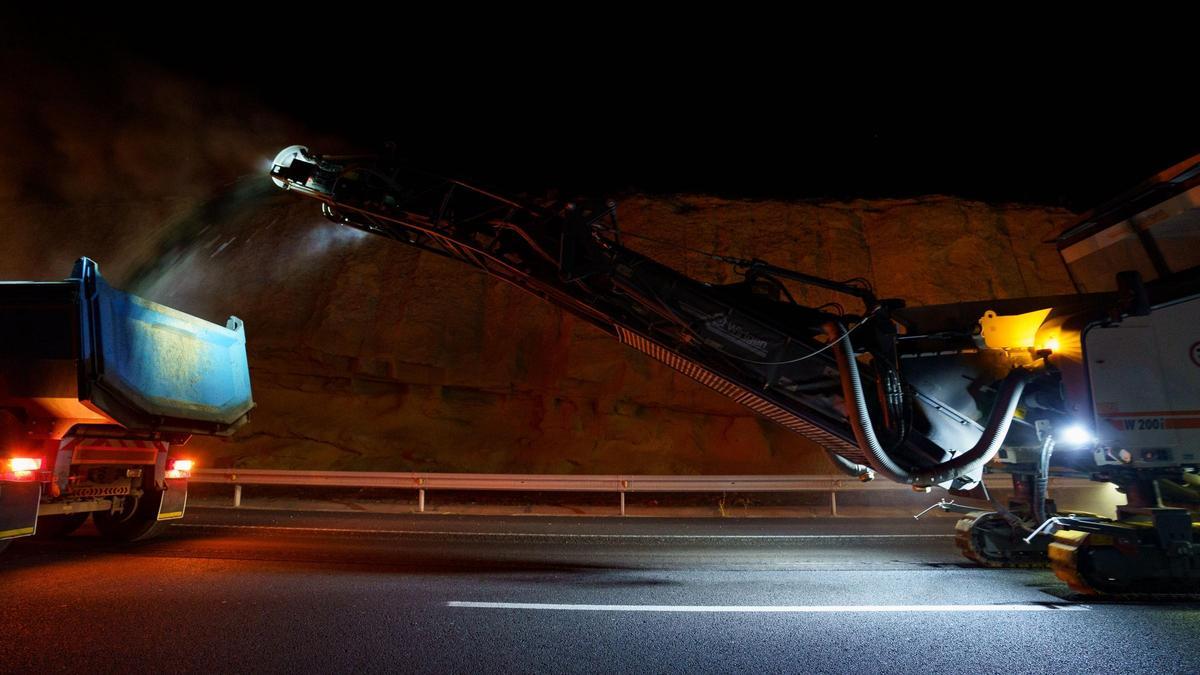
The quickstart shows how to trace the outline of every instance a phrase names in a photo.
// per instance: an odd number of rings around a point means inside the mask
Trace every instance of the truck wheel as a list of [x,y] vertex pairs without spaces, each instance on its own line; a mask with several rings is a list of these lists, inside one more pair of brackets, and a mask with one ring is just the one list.
[[74,532],[85,523],[90,514],[89,512],[51,515],[38,518],[35,538],[42,539],[50,539],[64,537]]
[[144,541],[159,535],[168,527],[169,523],[157,521],[160,503],[164,492],[150,489],[145,491],[140,498],[125,498],[124,509],[120,514],[104,511],[94,512],[93,519],[96,527],[103,536],[115,541],[126,542]]

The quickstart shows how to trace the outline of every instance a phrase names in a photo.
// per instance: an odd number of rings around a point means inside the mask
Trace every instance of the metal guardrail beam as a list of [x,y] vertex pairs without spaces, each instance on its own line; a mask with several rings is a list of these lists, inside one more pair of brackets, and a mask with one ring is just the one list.
[[[865,483],[843,475],[755,475],[733,476],[606,475],[492,474],[391,472],[315,471],[258,469],[201,469],[193,471],[191,483],[234,485],[234,504],[239,507],[243,485],[411,489],[418,491],[419,511],[424,512],[426,490],[550,491],[620,493],[621,515],[625,514],[625,494],[638,492],[683,493],[724,492],[829,492],[832,512],[836,516],[836,494],[845,491],[911,491],[909,486],[882,480]],[[1095,486],[1094,482],[1077,478],[1053,477],[1050,485],[1057,488]],[[991,488],[1004,488],[1010,485],[1008,476],[991,474],[984,481]]]

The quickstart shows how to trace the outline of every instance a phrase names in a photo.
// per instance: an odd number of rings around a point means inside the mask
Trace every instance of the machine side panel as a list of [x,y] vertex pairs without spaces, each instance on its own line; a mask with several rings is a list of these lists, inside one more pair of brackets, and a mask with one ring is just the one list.
[[1157,465],[1200,464],[1200,298],[1193,298],[1156,308],[1149,316],[1126,318],[1117,326],[1093,328],[1086,335],[1085,348],[1096,415],[1096,432],[1100,445],[1130,452],[1133,465]]

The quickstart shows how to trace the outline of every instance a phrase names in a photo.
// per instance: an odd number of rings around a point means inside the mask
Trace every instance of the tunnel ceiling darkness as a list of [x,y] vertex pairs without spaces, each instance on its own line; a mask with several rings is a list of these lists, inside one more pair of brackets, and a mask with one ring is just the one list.
[[[573,194],[706,193],[735,198],[846,199],[946,194],[992,202],[1023,202],[1084,210],[1147,176],[1200,150],[1200,136],[1168,114],[1171,88],[1143,74],[1131,79],[1113,68],[1123,60],[1099,60],[1094,51],[1049,64],[1011,47],[983,68],[958,62],[958,54],[917,48],[918,40],[889,42],[871,59],[860,42],[805,48],[812,31],[763,35],[731,28],[737,39],[626,21],[635,38],[580,26],[514,32],[447,21],[425,23],[361,16],[247,17],[216,11],[169,24],[104,17],[70,26],[35,19],[9,25],[9,42],[35,56],[84,72],[131,60],[161,68],[163,73],[243,93],[326,138],[344,138],[346,149],[371,151],[390,140],[413,165],[518,192]],[[879,36],[860,36],[872,45]]]

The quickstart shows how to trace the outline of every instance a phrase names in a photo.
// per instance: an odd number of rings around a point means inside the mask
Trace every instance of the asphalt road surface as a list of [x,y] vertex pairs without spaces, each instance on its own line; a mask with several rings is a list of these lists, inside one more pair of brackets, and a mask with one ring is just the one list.
[[1073,596],[1048,571],[975,569],[959,558],[950,536],[953,520],[805,519],[660,519],[416,516],[193,509],[161,539],[141,545],[119,547],[99,541],[90,526],[62,541],[19,540],[0,559],[0,672],[58,672],[626,672],[1129,672],[1200,673],[1200,600],[1097,602]]

